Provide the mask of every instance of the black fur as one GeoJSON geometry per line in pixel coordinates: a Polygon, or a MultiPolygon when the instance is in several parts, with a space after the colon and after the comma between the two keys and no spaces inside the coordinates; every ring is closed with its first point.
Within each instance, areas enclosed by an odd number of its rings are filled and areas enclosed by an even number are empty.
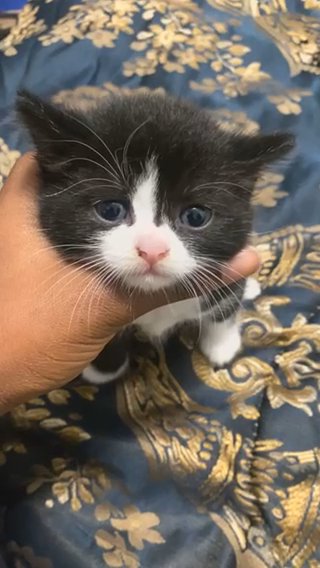
{"type": "MultiPolygon", "coordinates": [[[[130,96],[112,96],[86,113],[74,110],[66,112],[25,92],[18,96],[17,109],[34,142],[41,171],[42,189],[40,199],[41,223],[53,244],[86,244],[97,230],[101,230],[101,223],[93,211],[93,204],[99,200],[118,198],[132,191],[132,178],[142,172],[147,157],[156,156],[160,175],[157,221],[165,214],[181,238],[186,241],[193,252],[224,261],[230,258],[244,246],[251,227],[252,211],[250,205],[251,192],[261,169],[284,156],[294,146],[292,137],[285,134],[257,135],[249,136],[238,133],[223,132],[213,120],[209,112],[186,102],[158,94],[134,94],[130,96]],[[192,203],[205,205],[214,210],[214,222],[195,234],[187,228],[176,224],[177,214],[182,207],[192,203]],[[99,154],[109,161],[113,174],[118,171],[113,155],[122,161],[124,148],[129,139],[123,177],[119,176],[120,189],[113,184],[114,179],[102,167],[108,167],[99,154]],[[86,178],[102,178],[106,181],[85,182],[86,178]],[[64,191],[70,185],[70,190],[64,191]]],[[[73,259],[87,254],[71,247],[63,253],[73,259]]]]}

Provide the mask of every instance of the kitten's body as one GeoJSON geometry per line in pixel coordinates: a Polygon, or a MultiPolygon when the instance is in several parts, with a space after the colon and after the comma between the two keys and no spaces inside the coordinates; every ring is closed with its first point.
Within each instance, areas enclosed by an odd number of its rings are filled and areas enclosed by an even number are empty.
{"type": "MultiPolygon", "coordinates": [[[[130,290],[138,288],[147,293],[182,285],[192,293],[197,289],[204,292],[200,299],[194,297],[174,305],[164,306],[134,322],[155,340],[162,339],[186,321],[200,322],[200,347],[212,364],[221,365],[231,360],[240,348],[240,337],[236,315],[243,296],[244,282],[227,287],[220,286],[219,275],[224,264],[245,246],[251,229],[250,194],[261,169],[276,159],[281,158],[292,146],[291,138],[280,134],[250,137],[242,134],[222,132],[207,111],[169,97],[142,94],[110,98],[85,115],[78,111],[63,111],[28,95],[20,95],[17,108],[31,133],[36,146],[42,181],[40,201],[40,221],[52,243],[61,248],[62,253],[69,261],[86,263],[98,258],[95,269],[104,272],[106,281],[115,278],[119,284],[130,290]],[[213,287],[208,288],[209,279],[213,287]]],[[[125,336],[119,336],[83,374],[91,382],[105,382],[123,375],[129,364],[124,344],[125,336]]]]}

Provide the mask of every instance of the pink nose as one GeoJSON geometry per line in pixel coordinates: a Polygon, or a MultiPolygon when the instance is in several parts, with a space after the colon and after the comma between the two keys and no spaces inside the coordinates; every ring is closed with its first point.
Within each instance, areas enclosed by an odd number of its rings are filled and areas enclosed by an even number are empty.
{"type": "Polygon", "coordinates": [[[169,251],[167,244],[162,237],[150,234],[139,238],[136,247],[139,256],[143,258],[151,267],[168,255],[169,251]]]}

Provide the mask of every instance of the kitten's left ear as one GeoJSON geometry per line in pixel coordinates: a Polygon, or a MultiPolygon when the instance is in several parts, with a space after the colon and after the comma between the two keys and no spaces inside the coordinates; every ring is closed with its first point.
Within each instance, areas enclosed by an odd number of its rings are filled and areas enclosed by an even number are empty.
{"type": "Polygon", "coordinates": [[[88,130],[78,119],[75,113],[69,112],[68,113],[54,105],[26,91],[18,92],[16,104],[16,109],[19,117],[26,128],[34,144],[36,150],[38,162],[43,172],[58,172],[60,176],[67,173],[68,169],[74,166],[72,160],[66,161],[66,158],[76,155],[78,156],[85,152],[81,143],[82,140],[88,138],[88,130]],[[62,169],[61,163],[65,163],[62,169]]]}
{"type": "Polygon", "coordinates": [[[267,135],[256,135],[252,136],[236,135],[232,145],[233,159],[237,164],[247,164],[247,167],[257,172],[272,163],[282,159],[287,156],[290,151],[295,147],[295,139],[293,135],[285,133],[275,133],[267,135]]]}

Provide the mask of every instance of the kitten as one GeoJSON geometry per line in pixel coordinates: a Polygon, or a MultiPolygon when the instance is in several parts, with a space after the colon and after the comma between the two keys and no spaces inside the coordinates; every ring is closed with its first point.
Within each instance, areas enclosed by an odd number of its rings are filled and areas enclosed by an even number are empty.
{"type": "MultiPolygon", "coordinates": [[[[138,288],[147,293],[181,284],[191,291],[198,285],[206,291],[202,299],[192,298],[173,305],[163,307],[138,319],[135,323],[152,338],[160,339],[188,320],[200,323],[200,349],[213,365],[221,366],[232,360],[241,347],[240,332],[236,317],[245,289],[245,282],[217,288],[220,268],[246,245],[251,228],[252,214],[250,196],[260,171],[272,162],[284,157],[293,146],[293,137],[286,134],[255,135],[223,131],[214,121],[209,111],[172,97],[155,94],[116,95],[101,101],[90,111],[64,110],[23,91],[18,97],[17,109],[34,142],[41,174],[40,222],[50,240],[67,260],[87,262],[99,257],[98,271],[102,268],[128,289],[138,288]],[[209,293],[204,279],[213,270],[212,289],[209,293]]],[[[124,334],[116,338],[84,373],[86,379],[95,383],[107,382],[124,374],[129,365],[124,334]]]]}

